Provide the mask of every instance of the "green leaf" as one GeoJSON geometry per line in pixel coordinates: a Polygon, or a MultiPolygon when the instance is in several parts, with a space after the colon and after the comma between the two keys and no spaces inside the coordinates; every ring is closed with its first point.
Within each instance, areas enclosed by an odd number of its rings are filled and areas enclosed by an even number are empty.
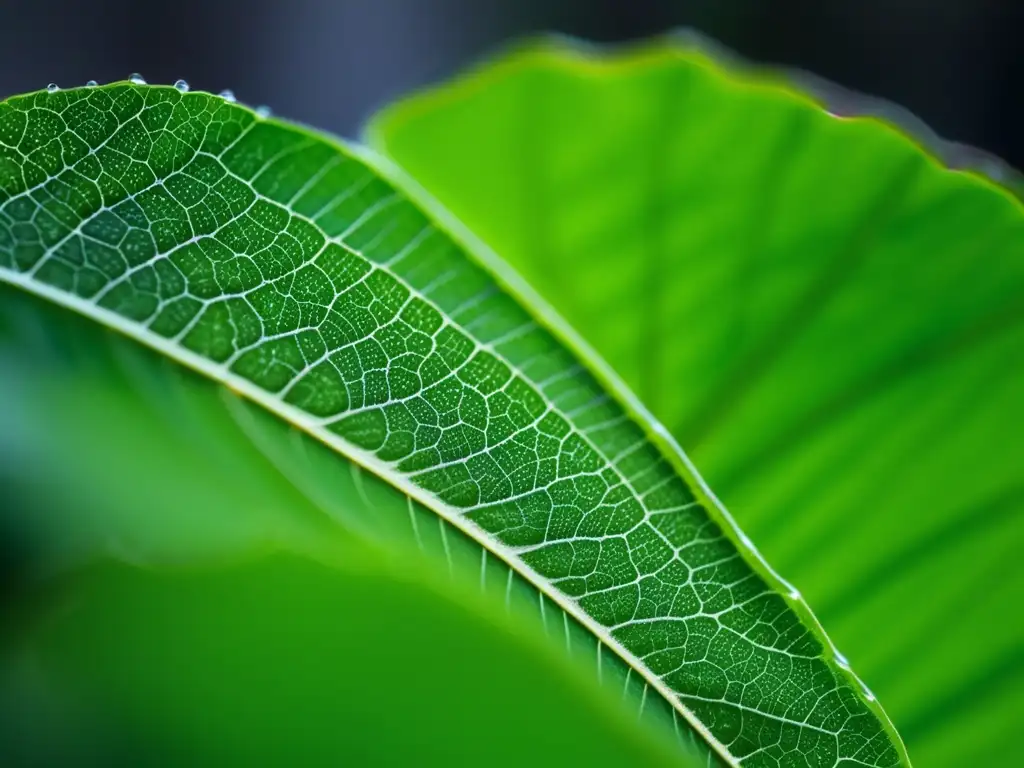
{"type": "Polygon", "coordinates": [[[0,103],[0,279],[123,334],[228,387],[330,447],[390,485],[382,516],[410,498],[438,515],[446,554],[445,524],[465,534],[458,541],[509,565],[545,601],[560,607],[604,647],[628,665],[625,683],[639,682],[644,713],[668,702],[724,762],[895,765],[905,761],[899,741],[880,708],[832,648],[802,600],[775,576],[731,523],[681,453],[612,375],[555,318],[482,265],[443,215],[433,220],[388,178],[395,174],[371,156],[205,93],[184,94],[172,88],[120,85],[33,94],[0,103]]]}
{"type": "Polygon", "coordinates": [[[946,170],[905,135],[876,119],[837,119],[778,80],[723,69],[704,55],[669,43],[607,56],[544,46],[512,53],[452,84],[388,108],[371,124],[370,138],[513,267],[620,375],[680,443],[770,562],[803,592],[853,666],[881,697],[915,760],[931,765],[1000,764],[1013,749],[1018,708],[1012,698],[1024,682],[1019,661],[1021,570],[1017,565],[1024,501],[1020,426],[1024,421],[1024,210],[1010,194],[977,175],[946,170]]]}

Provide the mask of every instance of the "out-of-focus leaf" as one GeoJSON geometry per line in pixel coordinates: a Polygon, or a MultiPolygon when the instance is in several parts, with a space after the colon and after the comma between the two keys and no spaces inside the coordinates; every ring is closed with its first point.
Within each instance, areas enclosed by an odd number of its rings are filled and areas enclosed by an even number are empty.
{"type": "Polygon", "coordinates": [[[305,557],[280,553],[229,564],[150,569],[109,561],[98,562],[64,583],[39,620],[3,642],[0,734],[5,765],[310,765],[524,765],[678,765],[678,757],[607,700],[593,696],[592,685],[531,631],[525,633],[483,601],[452,600],[431,574],[415,567],[385,566],[380,559],[349,551],[343,564],[323,564],[305,557]]]}
{"type": "Polygon", "coordinates": [[[804,592],[841,649],[885,703],[914,757],[926,765],[1000,764],[1011,752],[1020,711],[1011,698],[1024,682],[1020,660],[1022,571],[1018,564],[1024,506],[1024,210],[1010,194],[977,175],[947,171],[906,136],[875,119],[838,119],[774,79],[722,69],[703,55],[670,42],[608,56],[546,46],[513,53],[462,79],[387,109],[370,125],[370,139],[516,270],[609,364],[676,438],[772,564],[804,592]]]}

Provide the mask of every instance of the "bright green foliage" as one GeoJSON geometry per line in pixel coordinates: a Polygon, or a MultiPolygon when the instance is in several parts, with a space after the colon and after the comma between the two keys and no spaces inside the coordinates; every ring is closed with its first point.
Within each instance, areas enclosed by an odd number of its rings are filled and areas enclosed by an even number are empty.
{"type": "Polygon", "coordinates": [[[172,88],[120,85],[17,97],[0,105],[0,279],[116,329],[229,386],[311,434],[431,509],[512,567],[628,661],[648,686],[670,699],[724,759],[750,765],[897,765],[902,751],[883,714],[834,655],[805,607],[743,544],[678,454],[630,407],[617,387],[594,376],[595,364],[547,329],[543,318],[468,256],[464,248],[362,158],[327,140],[207,94],[183,94],[172,88]]]}
{"type": "Polygon", "coordinates": [[[766,557],[803,592],[851,663],[883,701],[916,762],[925,765],[1002,764],[1014,750],[1024,675],[1019,656],[1024,571],[1019,566],[1024,504],[1024,212],[1018,200],[981,177],[947,171],[899,132],[874,120],[838,119],[788,89],[722,70],[706,58],[669,43],[611,58],[550,48],[516,53],[452,85],[387,109],[371,127],[371,139],[509,262],[621,376],[681,444],[766,557]]]}

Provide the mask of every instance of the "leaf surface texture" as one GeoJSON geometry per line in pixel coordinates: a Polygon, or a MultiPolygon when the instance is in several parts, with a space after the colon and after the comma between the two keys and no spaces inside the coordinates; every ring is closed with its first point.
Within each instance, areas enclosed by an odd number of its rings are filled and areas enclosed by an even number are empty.
{"type": "Polygon", "coordinates": [[[746,764],[898,765],[900,749],[878,709],[834,655],[799,598],[789,595],[728,524],[684,461],[603,377],[594,362],[550,329],[549,324],[467,253],[465,247],[358,152],[210,95],[160,87],[122,84],[19,97],[0,104],[0,279],[114,328],[229,387],[267,408],[420,502],[504,561],[627,660],[654,692],[671,701],[724,760],[746,764]]]}

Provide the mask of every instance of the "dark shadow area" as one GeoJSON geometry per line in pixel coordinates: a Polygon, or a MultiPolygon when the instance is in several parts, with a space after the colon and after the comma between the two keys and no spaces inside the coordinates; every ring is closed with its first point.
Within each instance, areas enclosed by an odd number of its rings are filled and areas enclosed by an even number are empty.
{"type": "Polygon", "coordinates": [[[807,70],[848,88],[889,100],[908,108],[945,138],[974,145],[1000,156],[1018,169],[1024,166],[1024,109],[1020,97],[1024,60],[1019,54],[1019,38],[1024,26],[1024,5],[1004,0],[789,0],[772,3],[664,0],[393,0],[357,1],[181,0],[138,3],[125,0],[7,0],[0,7],[0,96],[39,89],[54,81],[65,88],[88,80],[111,81],[138,70],[151,82],[171,83],[180,77],[205,90],[232,89],[246,104],[267,104],[278,114],[348,136],[355,136],[363,119],[380,105],[413,88],[438,81],[511,40],[548,30],[597,41],[635,40],[678,27],[693,27],[751,60],[807,70]]]}

